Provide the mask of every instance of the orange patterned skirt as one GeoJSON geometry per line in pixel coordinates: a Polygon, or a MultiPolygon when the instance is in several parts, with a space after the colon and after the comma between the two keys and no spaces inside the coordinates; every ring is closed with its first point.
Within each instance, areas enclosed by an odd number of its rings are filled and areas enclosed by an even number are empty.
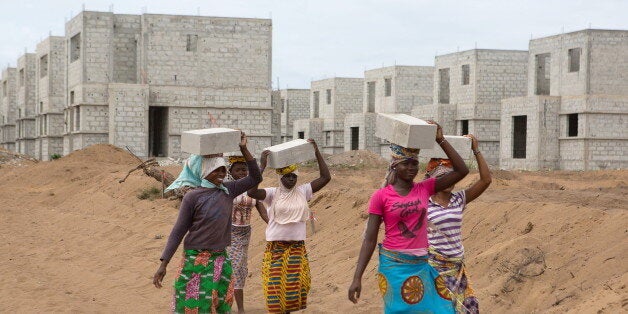
{"type": "Polygon", "coordinates": [[[267,310],[271,313],[280,313],[305,309],[307,305],[307,294],[309,293],[311,281],[309,265],[304,241],[269,241],[267,244],[263,259],[262,272],[262,278],[267,310]]]}

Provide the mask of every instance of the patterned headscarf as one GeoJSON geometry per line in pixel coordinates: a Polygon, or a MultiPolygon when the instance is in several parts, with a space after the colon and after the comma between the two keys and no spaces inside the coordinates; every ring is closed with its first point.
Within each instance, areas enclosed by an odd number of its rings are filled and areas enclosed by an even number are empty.
{"type": "Polygon", "coordinates": [[[428,163],[426,170],[426,178],[435,178],[453,171],[453,166],[450,159],[432,158],[428,163]]]}
{"type": "Polygon", "coordinates": [[[242,156],[229,156],[228,158],[228,162],[230,166],[236,163],[246,163],[246,159],[242,156]]]}
{"type": "Polygon", "coordinates": [[[298,170],[297,172],[298,167],[297,164],[293,164],[282,168],[277,168],[275,171],[277,174],[282,176],[290,173],[294,173],[298,175],[298,170]]]}
{"type": "Polygon", "coordinates": [[[395,144],[390,144],[391,154],[391,161],[383,186],[384,187],[395,182],[396,174],[395,166],[404,161],[409,160],[414,160],[418,161],[419,149],[408,148],[395,144]]]}

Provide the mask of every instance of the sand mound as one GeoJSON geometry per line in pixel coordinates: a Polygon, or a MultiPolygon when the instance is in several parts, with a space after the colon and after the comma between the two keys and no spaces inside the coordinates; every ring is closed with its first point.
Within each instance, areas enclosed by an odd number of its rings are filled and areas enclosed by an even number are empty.
{"type": "Polygon", "coordinates": [[[18,166],[29,165],[37,162],[37,160],[29,156],[24,155],[4,149],[5,148],[0,148],[0,165],[18,166]]]}
{"type": "MultiPolygon", "coordinates": [[[[162,188],[158,182],[136,171],[122,185],[117,181],[139,163],[133,156],[123,150],[107,145],[95,145],[55,161],[30,164],[23,167],[3,166],[0,172],[0,255],[2,259],[0,266],[0,312],[129,312],[165,312],[168,308],[178,259],[169,264],[165,288],[159,290],[152,287],[151,278],[159,263],[158,259],[177,215],[178,201],[140,199],[139,194],[146,190],[162,188]]],[[[465,213],[463,234],[471,278],[485,313],[619,313],[628,310],[628,272],[626,238],[628,170],[587,172],[495,172],[494,184],[478,199],[469,205],[465,213]]],[[[383,165],[383,167],[332,167],[332,183],[315,195],[310,205],[317,218],[315,234],[309,229],[307,243],[313,279],[306,313],[340,312],[349,313],[380,313],[382,308],[376,278],[377,256],[373,257],[364,275],[362,296],[358,305],[350,303],[346,296],[360,248],[366,217],[365,212],[371,193],[378,188],[385,173],[386,163],[361,152],[350,152],[329,158],[334,165],[351,165],[362,159],[362,165],[383,165]]],[[[246,283],[245,300],[249,313],[264,313],[260,274],[260,265],[265,244],[263,222],[254,214],[249,257],[249,278],[246,283]]],[[[299,180],[306,183],[319,175],[316,167],[303,167],[299,180]]],[[[467,188],[478,176],[475,172],[458,184],[457,188],[467,188]]],[[[276,185],[276,176],[269,170],[262,187],[276,185]]],[[[176,174],[181,167],[171,166],[169,172],[176,174]]]]}
{"type": "Polygon", "coordinates": [[[384,167],[388,164],[386,160],[379,155],[367,150],[355,150],[351,151],[345,152],[338,154],[329,156],[326,160],[329,166],[341,167],[358,168],[365,168],[384,167]]]}
{"type": "Polygon", "coordinates": [[[90,163],[125,164],[137,164],[141,161],[136,158],[127,151],[121,148],[107,144],[96,144],[80,150],[75,151],[60,159],[60,161],[67,162],[76,162],[88,164],[90,163]]]}

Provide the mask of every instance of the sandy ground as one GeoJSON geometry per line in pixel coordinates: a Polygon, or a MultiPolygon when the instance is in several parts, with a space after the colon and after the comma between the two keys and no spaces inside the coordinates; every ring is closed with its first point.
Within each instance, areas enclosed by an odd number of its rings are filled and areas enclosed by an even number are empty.
{"type": "MultiPolygon", "coordinates": [[[[123,183],[118,183],[137,163],[136,159],[119,149],[105,145],[97,145],[51,162],[11,161],[16,159],[0,151],[0,312],[75,312],[108,313],[116,312],[167,313],[171,298],[173,277],[178,261],[173,259],[162,289],[156,289],[151,282],[158,260],[178,211],[178,200],[140,199],[138,195],[152,187],[161,188],[161,184],[139,172],[133,174],[123,183]]],[[[464,238],[471,277],[484,313],[618,313],[628,311],[628,269],[627,170],[583,172],[516,172],[494,171],[493,185],[477,200],[468,206],[464,221],[464,238]]],[[[305,313],[380,313],[381,305],[375,274],[377,262],[375,254],[363,278],[363,295],[356,306],[347,300],[347,289],[353,274],[366,218],[365,211],[370,194],[380,185],[386,167],[379,160],[365,152],[332,157],[332,182],[315,196],[310,205],[317,215],[316,231],[307,241],[314,283],[305,313]]],[[[249,258],[249,277],[245,293],[245,302],[249,313],[264,312],[259,268],[264,247],[263,222],[255,215],[249,258]]],[[[306,167],[301,170],[301,183],[317,177],[317,168],[306,167]]],[[[477,173],[472,173],[457,186],[463,189],[477,179],[477,173]]],[[[269,171],[262,186],[277,185],[277,177],[269,171]]],[[[166,169],[177,175],[179,167],[172,166],[166,169]]]]}

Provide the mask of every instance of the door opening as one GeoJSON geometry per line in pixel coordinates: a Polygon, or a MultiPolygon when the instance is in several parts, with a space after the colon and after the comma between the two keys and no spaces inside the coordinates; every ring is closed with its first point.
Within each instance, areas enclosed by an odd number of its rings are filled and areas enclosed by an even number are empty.
{"type": "Polygon", "coordinates": [[[149,107],[149,156],[154,157],[166,157],[168,153],[167,151],[168,137],[168,107],[149,107]]]}

